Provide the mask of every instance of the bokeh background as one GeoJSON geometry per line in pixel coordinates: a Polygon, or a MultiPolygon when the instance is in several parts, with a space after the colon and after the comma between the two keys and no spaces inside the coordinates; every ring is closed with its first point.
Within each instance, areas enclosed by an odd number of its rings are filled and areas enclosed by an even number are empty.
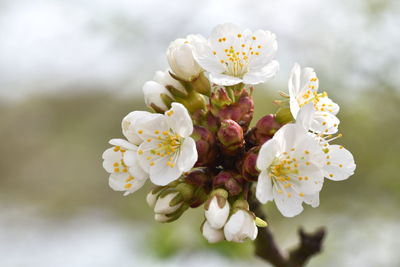
{"type": "Polygon", "coordinates": [[[399,173],[400,155],[400,53],[400,2],[395,0],[275,1],[238,0],[222,1],[204,0],[150,1],[124,0],[0,0],[0,265],[5,267],[28,266],[224,266],[266,266],[252,257],[253,248],[250,242],[241,245],[224,243],[210,246],[200,237],[199,226],[203,217],[201,209],[188,211],[178,222],[166,225],[155,223],[151,209],[145,204],[145,197],[150,185],[127,197],[111,190],[107,183],[107,175],[101,166],[101,155],[110,138],[121,137],[120,122],[124,115],[136,109],[144,109],[141,87],[145,81],[150,80],[157,69],[166,69],[165,51],[170,41],[191,33],[200,33],[207,36],[215,25],[225,22],[232,22],[254,29],[269,29],[277,34],[279,45],[277,58],[281,63],[280,72],[274,80],[256,88],[256,118],[275,110],[272,100],[278,98],[277,90],[287,91],[288,74],[294,62],[315,68],[320,79],[320,84],[341,107],[339,115],[343,137],[338,141],[354,153],[357,165],[356,173],[350,180],[335,183],[327,181],[321,194],[321,205],[317,210],[307,206],[302,214],[293,219],[281,217],[272,203],[266,206],[271,228],[279,242],[286,249],[297,243],[296,231],[300,225],[311,231],[320,226],[327,226],[328,234],[323,253],[312,259],[309,266],[400,266],[399,246],[400,224],[400,177],[399,173]]]}

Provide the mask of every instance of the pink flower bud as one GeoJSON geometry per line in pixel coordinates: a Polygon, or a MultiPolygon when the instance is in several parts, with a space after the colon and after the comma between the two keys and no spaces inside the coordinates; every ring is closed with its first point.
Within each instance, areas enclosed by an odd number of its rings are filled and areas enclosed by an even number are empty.
{"type": "Polygon", "coordinates": [[[242,161],[241,171],[242,175],[246,180],[251,181],[257,181],[259,173],[259,172],[256,167],[256,163],[260,147],[254,147],[248,151],[244,156],[243,163],[242,161]]]}
{"type": "Polygon", "coordinates": [[[247,136],[250,142],[254,144],[255,145],[261,145],[267,141],[272,138],[275,133],[282,125],[276,121],[276,117],[274,114],[270,114],[263,117],[258,121],[256,125],[247,136]]]}
{"type": "Polygon", "coordinates": [[[229,193],[229,195],[233,196],[237,195],[242,192],[243,188],[243,184],[244,182],[240,175],[241,174],[236,173],[232,171],[222,171],[217,175],[215,176],[213,181],[213,185],[215,188],[222,187],[226,189],[229,193]]]}
{"type": "Polygon", "coordinates": [[[193,168],[191,171],[187,173],[185,178],[185,182],[192,185],[196,187],[203,187],[207,185],[211,181],[211,177],[206,167],[199,167],[197,168],[193,168]]]}
{"type": "Polygon", "coordinates": [[[243,130],[241,126],[239,124],[232,120],[225,120],[221,122],[221,125],[217,135],[221,145],[222,151],[225,155],[234,155],[244,147],[244,139],[243,130]]]}
{"type": "Polygon", "coordinates": [[[198,155],[198,159],[195,165],[196,167],[205,166],[206,166],[214,162],[216,158],[217,154],[217,149],[215,137],[211,131],[206,128],[199,126],[194,126],[194,130],[192,136],[196,143],[196,147],[198,155]]]}

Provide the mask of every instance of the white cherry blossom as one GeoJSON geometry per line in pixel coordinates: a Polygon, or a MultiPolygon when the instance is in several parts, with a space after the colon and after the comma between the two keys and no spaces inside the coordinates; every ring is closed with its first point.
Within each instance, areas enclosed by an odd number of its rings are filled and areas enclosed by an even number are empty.
{"type": "Polygon", "coordinates": [[[308,103],[313,103],[315,111],[315,115],[311,125],[311,130],[317,133],[332,134],[338,132],[338,126],[340,122],[336,115],[339,111],[339,105],[335,103],[328,97],[326,92],[322,93],[318,93],[319,81],[314,70],[308,67],[301,69],[299,64],[296,63],[292,69],[288,84],[290,100],[290,109],[293,116],[296,120],[300,108],[308,103]]]}
{"type": "Polygon", "coordinates": [[[278,130],[272,139],[268,141],[261,147],[257,160],[257,167],[261,172],[259,176],[256,191],[256,197],[262,204],[273,200],[282,214],[287,217],[292,217],[301,213],[303,209],[302,204],[304,201],[309,204],[308,196],[316,194],[321,190],[323,184],[324,174],[324,154],[318,141],[307,133],[307,131],[299,124],[287,124],[278,130]]]}
{"type": "Polygon", "coordinates": [[[168,62],[173,73],[178,77],[183,80],[190,81],[198,77],[203,70],[194,58],[193,53],[193,44],[197,43],[206,42],[206,40],[203,36],[199,35],[189,35],[185,38],[181,38],[177,39],[170,44],[167,50],[167,56],[168,62]]]}
{"type": "Polygon", "coordinates": [[[202,233],[205,239],[210,243],[216,243],[225,240],[225,238],[224,233],[222,229],[216,229],[212,227],[211,226],[207,220],[203,223],[203,224],[201,228],[202,233]]]}
{"type": "Polygon", "coordinates": [[[216,26],[213,30],[210,37],[207,42],[199,42],[194,44],[195,48],[194,51],[195,57],[200,65],[208,72],[211,82],[224,86],[234,85],[239,83],[252,84],[258,84],[266,81],[274,76],[278,70],[279,66],[278,62],[273,59],[277,49],[277,43],[275,35],[269,31],[257,30],[253,32],[247,29],[243,29],[234,24],[228,23],[216,26]]]}
{"type": "Polygon", "coordinates": [[[218,229],[222,228],[225,224],[228,218],[230,210],[230,206],[228,201],[224,198],[224,204],[221,208],[218,201],[219,196],[213,196],[209,204],[208,209],[205,210],[205,216],[211,227],[215,228],[213,229],[218,229]]]}
{"type": "Polygon", "coordinates": [[[125,191],[124,195],[127,195],[136,191],[143,186],[148,177],[147,173],[140,167],[137,157],[137,152],[138,148],[136,145],[132,144],[125,140],[121,139],[111,139],[110,144],[114,146],[106,150],[102,155],[103,161],[103,166],[106,171],[110,173],[109,184],[111,188],[117,191],[125,191]]]}
{"type": "Polygon", "coordinates": [[[229,241],[236,242],[243,242],[247,239],[255,240],[258,233],[258,229],[254,221],[255,217],[249,211],[245,210],[239,209],[231,216],[227,222],[224,227],[224,231],[225,239],[229,241]]]}
{"type": "Polygon", "coordinates": [[[165,102],[166,98],[169,102],[173,102],[174,98],[168,88],[175,90],[179,92],[183,95],[187,94],[185,88],[176,80],[170,75],[168,71],[157,71],[154,76],[152,81],[148,81],[144,84],[143,88],[143,92],[145,100],[146,105],[154,110],[158,112],[163,112],[169,109],[169,108],[165,102]]]}
{"type": "Polygon", "coordinates": [[[172,103],[172,108],[163,114],[152,114],[152,118],[139,123],[136,128],[136,132],[143,141],[140,145],[138,151],[138,156],[140,164],[145,171],[148,172],[151,180],[154,184],[163,186],[179,178],[185,172],[190,170],[194,165],[198,157],[195,141],[190,136],[193,131],[193,123],[186,108],[181,103],[172,103]]]}

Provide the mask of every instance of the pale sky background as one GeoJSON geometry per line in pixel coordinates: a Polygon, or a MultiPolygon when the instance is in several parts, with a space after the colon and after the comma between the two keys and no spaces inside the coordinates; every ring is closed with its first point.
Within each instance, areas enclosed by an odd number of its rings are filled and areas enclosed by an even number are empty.
{"type": "Polygon", "coordinates": [[[40,92],[58,93],[62,91],[97,90],[109,90],[119,95],[141,93],[141,85],[151,78],[156,70],[166,68],[165,51],[170,41],[191,33],[200,33],[207,36],[215,25],[225,22],[233,22],[254,30],[259,28],[273,31],[277,36],[279,47],[277,57],[281,64],[280,72],[272,84],[279,89],[286,89],[288,74],[293,63],[298,61],[301,65],[314,67],[324,83],[329,85],[328,91],[332,92],[338,88],[353,92],[359,92],[366,88],[378,88],[385,84],[396,88],[399,83],[400,57],[398,51],[400,44],[400,1],[370,0],[338,1],[298,0],[265,1],[249,0],[244,1],[180,0],[174,1],[154,0],[148,1],[114,0],[0,0],[0,99],[18,99],[40,92]]]}

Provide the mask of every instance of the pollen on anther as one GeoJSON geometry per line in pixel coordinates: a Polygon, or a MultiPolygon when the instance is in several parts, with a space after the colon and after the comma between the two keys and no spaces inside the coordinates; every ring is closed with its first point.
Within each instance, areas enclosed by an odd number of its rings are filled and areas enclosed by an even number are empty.
{"type": "Polygon", "coordinates": [[[138,134],[142,134],[143,132],[143,130],[138,130],[138,134]]]}
{"type": "Polygon", "coordinates": [[[138,154],[141,155],[144,153],[143,150],[138,150],[138,154]]]}
{"type": "Polygon", "coordinates": [[[114,172],[119,172],[121,170],[118,168],[114,168],[114,172]]]}
{"type": "Polygon", "coordinates": [[[251,38],[254,40],[256,40],[256,37],[254,36],[251,38]]]}
{"type": "Polygon", "coordinates": [[[132,187],[132,184],[125,184],[124,187],[126,189],[128,189],[132,187]]]}
{"type": "Polygon", "coordinates": [[[171,116],[175,113],[174,112],[173,110],[169,110],[167,113],[167,116],[171,116]]]}
{"type": "Polygon", "coordinates": [[[116,152],[120,150],[120,146],[115,146],[113,150],[116,152]]]}
{"type": "Polygon", "coordinates": [[[155,130],[154,132],[155,134],[159,134],[160,133],[159,130],[155,130]]]}
{"type": "Polygon", "coordinates": [[[114,167],[118,167],[119,165],[118,161],[117,163],[116,161],[113,165],[114,167]]]}
{"type": "Polygon", "coordinates": [[[242,37],[242,34],[237,34],[237,37],[240,38],[242,37]]]}
{"type": "Polygon", "coordinates": [[[339,164],[339,167],[342,168],[344,166],[341,164],[339,164]]]}
{"type": "Polygon", "coordinates": [[[301,197],[304,197],[306,195],[303,193],[299,193],[300,198],[301,197]]]}
{"type": "Polygon", "coordinates": [[[213,54],[216,55],[218,53],[215,51],[213,51],[213,54]]]}
{"type": "Polygon", "coordinates": [[[150,162],[149,166],[150,164],[150,166],[154,166],[155,163],[154,162],[150,162]]]}
{"type": "Polygon", "coordinates": [[[334,175],[333,174],[329,174],[330,177],[332,178],[334,175]]]}

